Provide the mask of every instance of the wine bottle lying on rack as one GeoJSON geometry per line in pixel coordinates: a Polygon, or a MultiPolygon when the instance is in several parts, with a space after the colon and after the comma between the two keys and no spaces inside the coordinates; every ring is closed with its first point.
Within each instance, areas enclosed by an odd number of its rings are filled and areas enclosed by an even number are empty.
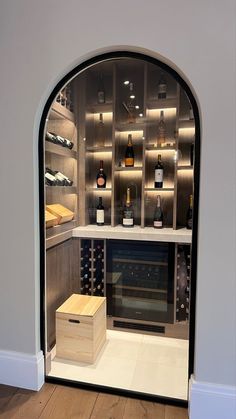
{"type": "Polygon", "coordinates": [[[60,145],[67,148],[72,149],[74,145],[74,143],[67,139],[67,138],[59,136],[54,133],[50,132],[46,132],[46,136],[45,137],[46,141],[48,141],[58,145],[60,145]]]}
{"type": "Polygon", "coordinates": [[[45,178],[46,178],[46,174],[49,174],[55,178],[57,182],[55,183],[50,184],[50,186],[71,186],[73,185],[73,181],[66,176],[62,173],[58,171],[54,171],[51,169],[47,167],[46,170],[45,178]]]}

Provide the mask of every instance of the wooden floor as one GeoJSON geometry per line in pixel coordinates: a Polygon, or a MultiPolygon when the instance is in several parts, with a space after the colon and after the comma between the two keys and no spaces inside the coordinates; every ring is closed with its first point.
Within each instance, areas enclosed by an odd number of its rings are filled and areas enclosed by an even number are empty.
{"type": "Polygon", "coordinates": [[[0,386],[0,419],[35,419],[39,418],[44,419],[142,419],[188,419],[187,409],[155,403],[90,391],[65,386],[46,383],[39,392],[37,392],[1,385],[0,386]]]}

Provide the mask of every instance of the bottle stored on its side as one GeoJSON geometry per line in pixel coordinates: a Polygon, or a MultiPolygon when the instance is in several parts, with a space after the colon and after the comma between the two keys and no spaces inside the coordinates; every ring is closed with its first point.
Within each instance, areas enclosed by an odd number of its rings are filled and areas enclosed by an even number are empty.
{"type": "Polygon", "coordinates": [[[132,136],[130,133],[128,136],[128,141],[125,154],[125,166],[128,167],[133,167],[134,165],[134,153],[132,141],[132,136]]]}
{"type": "Polygon", "coordinates": [[[161,160],[161,156],[159,153],[157,163],[155,167],[155,180],[154,187],[157,188],[162,188],[163,186],[163,165],[161,160]]]}
{"type": "Polygon", "coordinates": [[[103,164],[103,160],[100,161],[100,166],[99,171],[96,178],[97,188],[106,188],[106,174],[104,173],[103,164]]]}
{"type": "Polygon", "coordinates": [[[159,80],[158,85],[158,99],[165,99],[166,97],[167,86],[166,81],[163,74],[162,74],[159,80]]]}
{"type": "Polygon", "coordinates": [[[98,226],[100,226],[104,225],[104,207],[102,201],[102,197],[99,197],[99,200],[96,211],[96,222],[98,226]]]}
{"type": "Polygon", "coordinates": [[[58,182],[54,175],[53,175],[47,171],[45,173],[45,184],[48,186],[54,186],[58,185],[58,182]]]}
{"type": "Polygon", "coordinates": [[[154,228],[159,228],[159,229],[163,227],[163,212],[161,206],[161,198],[159,194],[157,197],[157,201],[156,208],[154,212],[154,216],[153,220],[154,224],[153,223],[154,228]]]}
{"type": "Polygon", "coordinates": [[[97,102],[100,104],[104,104],[105,102],[105,91],[104,86],[103,79],[102,75],[100,75],[99,80],[99,84],[97,94],[97,102]]]}
{"type": "Polygon", "coordinates": [[[189,206],[187,211],[186,220],[186,228],[188,229],[192,229],[193,217],[193,197],[194,196],[190,195],[189,200],[189,206]]]}
{"type": "Polygon", "coordinates": [[[165,111],[161,110],[160,115],[160,120],[157,127],[157,147],[159,147],[163,146],[164,143],[165,145],[166,137],[166,126],[164,118],[164,112],[165,111]]]}
{"type": "Polygon", "coordinates": [[[127,188],[126,202],[124,206],[123,211],[122,223],[123,227],[133,227],[134,225],[134,214],[131,202],[130,195],[130,188],[127,188]]]}

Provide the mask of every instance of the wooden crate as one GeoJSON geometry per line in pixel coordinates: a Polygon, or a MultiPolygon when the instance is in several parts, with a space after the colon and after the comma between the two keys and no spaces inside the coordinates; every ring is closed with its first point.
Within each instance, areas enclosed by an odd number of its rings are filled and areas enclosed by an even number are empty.
{"type": "Polygon", "coordinates": [[[60,204],[52,204],[46,206],[46,210],[50,212],[52,214],[57,217],[58,224],[61,224],[70,221],[74,218],[74,212],[71,211],[65,207],[60,204]]]}
{"type": "Polygon", "coordinates": [[[98,355],[106,340],[106,298],[102,297],[80,295],[78,294],[72,294],[56,311],[56,353],[58,357],[72,360],[82,362],[94,363],[98,355]]]}
{"type": "Polygon", "coordinates": [[[49,228],[54,226],[58,224],[58,220],[56,216],[49,212],[50,211],[45,210],[45,220],[46,228],[49,228]]]}

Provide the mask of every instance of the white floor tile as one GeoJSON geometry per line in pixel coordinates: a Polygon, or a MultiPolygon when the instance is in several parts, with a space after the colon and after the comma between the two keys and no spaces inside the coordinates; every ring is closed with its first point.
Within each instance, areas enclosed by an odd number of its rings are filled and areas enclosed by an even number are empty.
{"type": "Polygon", "coordinates": [[[62,359],[55,357],[52,361],[52,368],[49,375],[62,378],[83,382],[126,389],[163,396],[183,399],[187,399],[187,394],[188,378],[187,374],[188,368],[188,341],[157,336],[145,335],[120,331],[107,330],[107,341],[94,364],[80,363],[62,359]]]}
{"type": "Polygon", "coordinates": [[[137,364],[136,368],[131,385],[131,389],[133,390],[156,395],[162,395],[168,397],[178,398],[183,399],[187,399],[187,386],[188,380],[187,371],[185,368],[181,368],[164,365],[159,364],[151,362],[145,362],[137,364]]]}

